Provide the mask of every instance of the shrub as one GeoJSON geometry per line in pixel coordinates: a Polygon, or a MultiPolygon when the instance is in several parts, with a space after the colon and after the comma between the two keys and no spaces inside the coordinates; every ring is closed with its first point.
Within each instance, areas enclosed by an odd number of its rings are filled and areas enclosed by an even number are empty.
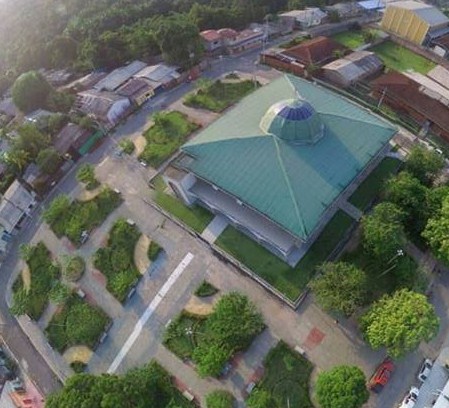
{"type": "Polygon", "coordinates": [[[211,296],[217,293],[218,289],[216,288],[211,284],[205,280],[203,280],[203,281],[200,286],[199,286],[195,292],[195,295],[199,297],[206,297],[211,296]]]}
{"type": "Polygon", "coordinates": [[[134,152],[135,148],[135,146],[133,142],[129,139],[124,139],[119,142],[119,145],[124,153],[127,154],[131,154],[134,152]]]}
{"type": "Polygon", "coordinates": [[[155,241],[153,239],[150,243],[148,250],[148,257],[151,261],[155,261],[162,250],[161,246],[155,241]]]}
{"type": "Polygon", "coordinates": [[[221,390],[217,390],[210,393],[206,396],[206,402],[207,408],[233,408],[235,399],[231,393],[227,391],[221,390]]]}
{"type": "Polygon", "coordinates": [[[99,186],[99,182],[96,180],[95,175],[95,171],[93,165],[89,164],[83,164],[79,169],[77,172],[76,177],[78,181],[84,184],[87,190],[92,190],[99,186]]]}
{"type": "Polygon", "coordinates": [[[79,280],[82,276],[85,270],[85,263],[84,259],[80,256],[71,256],[66,259],[65,263],[65,267],[63,269],[63,274],[65,279],[70,282],[75,282],[79,280]]]}
{"type": "Polygon", "coordinates": [[[134,285],[140,276],[134,263],[134,249],[140,235],[138,228],[134,225],[128,224],[125,219],[118,219],[112,227],[108,241],[107,247],[99,249],[94,256],[94,266],[103,273],[108,278],[107,288],[119,301],[123,302],[132,286],[134,285]]]}
{"type": "Polygon", "coordinates": [[[87,366],[88,365],[80,361],[74,361],[69,364],[75,373],[83,373],[85,370],[87,366]]]}

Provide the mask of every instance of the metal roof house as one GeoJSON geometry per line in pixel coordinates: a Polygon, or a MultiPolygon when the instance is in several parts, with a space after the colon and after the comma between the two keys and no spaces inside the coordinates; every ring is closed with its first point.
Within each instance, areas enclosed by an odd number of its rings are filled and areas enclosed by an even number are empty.
{"type": "Polygon", "coordinates": [[[394,33],[400,37],[419,45],[426,45],[436,38],[449,32],[449,19],[439,10],[435,7],[418,1],[407,0],[405,1],[400,1],[388,4],[381,22],[381,27],[387,31],[394,33]]]}
{"type": "Polygon", "coordinates": [[[363,79],[376,74],[381,71],[383,67],[383,63],[375,53],[367,51],[356,51],[340,59],[334,61],[322,67],[322,71],[325,78],[331,82],[340,86],[345,87],[349,86],[363,79]]]}
{"type": "Polygon", "coordinates": [[[105,77],[98,82],[94,87],[96,90],[103,91],[114,91],[131,78],[135,74],[143,69],[148,65],[141,61],[135,61],[127,65],[114,70],[105,77]]]}
{"type": "Polygon", "coordinates": [[[8,233],[12,233],[20,224],[34,206],[36,204],[35,195],[27,190],[19,181],[15,180],[2,197],[0,201],[0,224],[8,233]]]}
{"type": "Polygon", "coordinates": [[[327,13],[323,11],[317,7],[308,7],[303,10],[294,10],[283,13],[278,16],[285,19],[288,18],[294,20],[295,24],[302,28],[308,28],[314,26],[320,25],[327,17],[327,13]]]}
{"type": "Polygon", "coordinates": [[[393,126],[340,96],[299,78],[286,75],[261,88],[245,98],[231,110],[182,147],[180,156],[164,176],[175,193],[189,205],[197,203],[217,214],[222,214],[235,226],[291,265],[296,264],[335,213],[349,186],[354,186],[366,176],[370,163],[380,158],[389,148],[389,140],[397,132],[393,126]]]}

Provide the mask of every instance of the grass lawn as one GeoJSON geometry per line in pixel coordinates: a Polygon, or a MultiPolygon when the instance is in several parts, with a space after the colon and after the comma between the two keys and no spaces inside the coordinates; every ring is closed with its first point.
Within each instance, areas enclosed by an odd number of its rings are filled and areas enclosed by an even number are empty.
{"type": "Polygon", "coordinates": [[[279,44],[279,48],[287,49],[295,46],[298,45],[307,40],[310,39],[310,36],[306,36],[308,35],[304,36],[301,36],[295,37],[289,41],[279,44]]]}
{"type": "Polygon", "coordinates": [[[185,312],[183,312],[173,321],[172,321],[165,332],[164,345],[177,356],[182,359],[190,359],[195,348],[198,344],[198,336],[201,336],[205,329],[206,318],[189,314],[185,312]]]}
{"type": "Polygon", "coordinates": [[[391,41],[387,41],[371,48],[370,50],[376,53],[383,61],[386,67],[399,71],[413,70],[426,75],[430,70],[436,66],[436,64],[429,60],[421,56],[416,54],[404,47],[399,46],[391,41]]]}
{"type": "Polygon", "coordinates": [[[101,309],[92,306],[82,300],[74,294],[65,304],[52,318],[46,330],[48,340],[52,347],[61,353],[66,349],[72,346],[79,345],[84,345],[93,349],[103,332],[110,319],[101,309]]]}
{"type": "Polygon", "coordinates": [[[354,221],[342,211],[338,211],[306,254],[294,269],[253,240],[234,228],[229,226],[217,239],[216,244],[229,253],[293,301],[297,299],[315,273],[316,267],[326,260],[354,221]]]}
{"type": "Polygon", "coordinates": [[[184,104],[189,107],[206,109],[216,112],[220,112],[237,102],[245,96],[254,91],[257,86],[252,80],[246,80],[238,82],[222,82],[218,80],[205,89],[201,89],[194,93],[188,95],[184,100],[184,104]]]}
{"type": "MultiPolygon", "coordinates": [[[[122,201],[120,195],[109,188],[106,188],[98,195],[90,201],[81,202],[76,200],[71,203],[67,203],[67,207],[62,209],[57,217],[53,218],[49,225],[58,237],[67,236],[74,245],[79,245],[82,232],[86,230],[89,232],[103,223],[110,213],[118,207],[122,201]]],[[[46,213],[50,212],[58,199],[57,197],[46,211],[46,213]]]]}
{"type": "Polygon", "coordinates": [[[106,276],[107,280],[107,288],[109,292],[121,302],[124,302],[131,288],[138,280],[141,276],[136,267],[134,261],[134,250],[137,242],[140,236],[140,232],[136,226],[128,224],[125,219],[118,219],[111,229],[106,247],[98,249],[94,256],[94,266],[106,276]]]}
{"type": "Polygon", "coordinates": [[[155,123],[143,133],[147,143],[143,151],[138,158],[154,167],[158,167],[180,147],[185,141],[188,136],[200,126],[189,121],[187,116],[177,111],[171,111],[173,112],[159,113],[153,117],[155,123]]]}
{"type": "Polygon", "coordinates": [[[281,341],[268,354],[264,362],[265,372],[261,382],[257,385],[256,389],[261,389],[269,392],[273,400],[273,408],[283,408],[288,406],[300,408],[314,408],[309,397],[309,379],[313,368],[311,363],[297,353],[290,349],[290,347],[281,341]]]}
{"type": "Polygon", "coordinates": [[[336,34],[331,37],[331,38],[350,49],[355,49],[366,43],[365,42],[362,29],[357,31],[347,31],[336,34]]]}
{"type": "Polygon", "coordinates": [[[188,207],[176,198],[172,196],[158,191],[156,192],[155,201],[158,205],[191,228],[197,232],[202,233],[206,227],[213,219],[214,215],[202,207],[196,206],[188,207]]]}
{"type": "Polygon", "coordinates": [[[367,208],[380,193],[386,180],[396,173],[401,165],[401,161],[397,159],[386,157],[378,165],[359,186],[351,196],[348,201],[362,211],[365,211],[367,208]]]}
{"type": "Polygon", "coordinates": [[[26,261],[30,271],[31,281],[29,291],[25,287],[21,275],[15,282],[13,286],[13,311],[15,307],[21,305],[19,314],[27,314],[32,319],[37,321],[43,313],[48,303],[48,295],[54,283],[59,279],[60,273],[60,267],[52,262],[51,254],[44,244],[41,242],[35,246],[30,248],[26,261]]]}
{"type": "Polygon", "coordinates": [[[366,299],[367,303],[374,301],[384,294],[391,293],[402,288],[407,288],[419,291],[425,290],[426,285],[426,277],[419,270],[415,261],[407,255],[394,259],[390,264],[379,261],[365,252],[361,244],[352,252],[343,254],[340,260],[351,263],[363,270],[367,274],[368,282],[368,295],[366,299]],[[382,275],[385,271],[393,266],[396,265],[390,271],[382,275]]]}

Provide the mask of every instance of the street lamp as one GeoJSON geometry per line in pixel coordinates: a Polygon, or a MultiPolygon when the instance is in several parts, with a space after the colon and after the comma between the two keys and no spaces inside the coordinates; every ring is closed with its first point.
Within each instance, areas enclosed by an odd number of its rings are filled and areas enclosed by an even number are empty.
{"type": "MultiPolygon", "coordinates": [[[[398,249],[396,252],[396,253],[387,263],[387,265],[389,265],[393,263],[398,257],[404,256],[404,252],[402,249],[398,249]]],[[[397,263],[395,263],[392,265],[380,274],[379,277],[381,277],[385,275],[397,266],[397,263]]]]}

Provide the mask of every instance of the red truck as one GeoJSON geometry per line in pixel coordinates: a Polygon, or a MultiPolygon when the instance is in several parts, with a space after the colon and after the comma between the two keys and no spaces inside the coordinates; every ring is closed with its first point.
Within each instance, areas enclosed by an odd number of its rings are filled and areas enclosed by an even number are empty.
{"type": "Polygon", "coordinates": [[[393,372],[395,367],[393,361],[387,357],[382,362],[377,368],[374,373],[370,379],[368,383],[368,388],[372,391],[376,393],[380,392],[383,388],[388,382],[393,372]]]}

